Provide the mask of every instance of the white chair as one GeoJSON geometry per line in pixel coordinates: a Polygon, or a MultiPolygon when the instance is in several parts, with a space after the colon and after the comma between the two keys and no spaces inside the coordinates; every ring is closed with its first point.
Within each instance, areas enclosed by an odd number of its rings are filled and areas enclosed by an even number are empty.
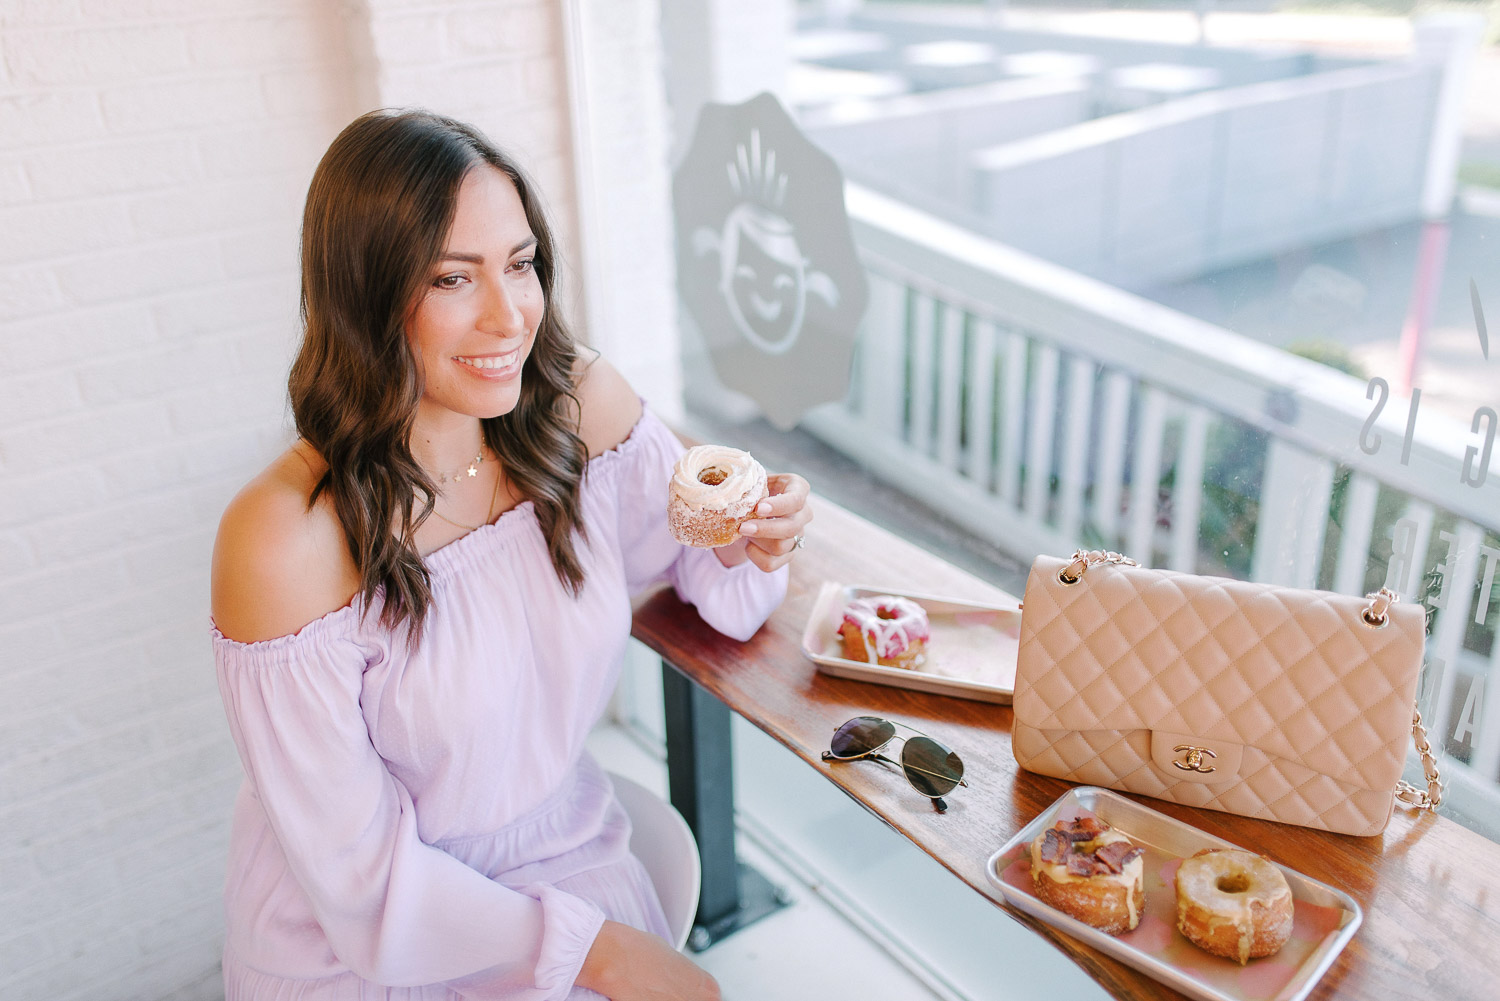
{"type": "Polygon", "coordinates": [[[692,929],[701,887],[701,872],[698,848],[686,821],[669,803],[641,785],[612,771],[609,776],[618,798],[633,824],[629,849],[639,858],[654,884],[677,950],[682,950],[692,929]]]}

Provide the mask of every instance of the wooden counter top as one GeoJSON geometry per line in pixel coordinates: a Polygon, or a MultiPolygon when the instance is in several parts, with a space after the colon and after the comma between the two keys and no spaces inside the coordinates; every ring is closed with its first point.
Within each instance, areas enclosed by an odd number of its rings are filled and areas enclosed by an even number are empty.
{"type": "MultiPolygon", "coordinates": [[[[1010,708],[822,675],[800,652],[800,638],[819,587],[827,580],[1001,602],[1011,596],[826,501],[814,501],[816,516],[793,569],[787,601],[749,643],[737,644],[714,632],[668,590],[649,595],[637,607],[634,634],[717,698],[766,732],[972,887],[1062,950],[1116,997],[1177,998],[1177,992],[1004,905],[983,872],[989,856],[1069,787],[1068,783],[1021,771],[1012,757],[1010,708]],[[940,815],[893,770],[825,764],[819,757],[835,727],[858,714],[883,715],[913,724],[957,750],[965,760],[968,787],[948,796],[949,811],[940,815]]],[[[1248,847],[1351,894],[1365,910],[1365,923],[1310,996],[1319,999],[1456,999],[1500,996],[1500,846],[1444,818],[1399,807],[1384,836],[1355,838],[1138,798],[1141,802],[1213,834],[1248,847]]]]}

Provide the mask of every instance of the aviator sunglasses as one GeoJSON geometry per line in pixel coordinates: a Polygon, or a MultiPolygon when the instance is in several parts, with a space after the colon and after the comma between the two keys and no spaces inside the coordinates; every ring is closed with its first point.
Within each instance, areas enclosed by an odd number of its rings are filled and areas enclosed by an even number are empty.
{"type": "Polygon", "coordinates": [[[945,812],[948,806],[942,798],[959,785],[968,786],[963,777],[964,767],[958,755],[947,747],[910,726],[873,716],[859,716],[849,720],[836,729],[830,743],[830,750],[822,752],[823,761],[850,761],[869,758],[899,766],[910,784],[921,794],[930,798],[938,812],[945,812]],[[897,726],[918,735],[904,738],[899,762],[877,752],[895,739],[897,726]]]}

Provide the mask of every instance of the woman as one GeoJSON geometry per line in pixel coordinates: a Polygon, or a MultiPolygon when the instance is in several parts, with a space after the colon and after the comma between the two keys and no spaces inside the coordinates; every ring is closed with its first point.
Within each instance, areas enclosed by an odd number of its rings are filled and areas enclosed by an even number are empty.
{"type": "Polygon", "coordinates": [[[605,360],[576,348],[551,306],[556,263],[551,236],[529,187],[515,166],[470,127],[427,113],[376,112],[356,120],[332,143],[310,185],[302,238],[304,342],[290,374],[290,396],[300,440],[234,498],[220,525],[213,566],[214,643],[221,693],[246,773],[231,833],[224,970],[227,998],[566,998],[716,999],[717,985],[660,938],[667,930],[648,878],[627,849],[628,821],[582,742],[614,687],[630,625],[629,594],[666,579],[720,632],[745,640],[781,601],[794,542],[810,519],[805,480],[779,475],[739,541],[719,551],[683,549],[665,531],[666,485],[680,446],[605,360]]]}

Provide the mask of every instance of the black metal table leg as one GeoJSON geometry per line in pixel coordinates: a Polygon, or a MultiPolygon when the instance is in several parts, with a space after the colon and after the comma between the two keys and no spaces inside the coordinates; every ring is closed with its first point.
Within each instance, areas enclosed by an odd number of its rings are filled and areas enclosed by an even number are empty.
{"type": "Polygon", "coordinates": [[[723,938],[786,905],[786,895],[761,874],[738,860],[735,851],[734,802],[732,763],[731,714],[729,708],[664,660],[662,670],[670,802],[685,818],[698,843],[702,868],[702,882],[695,924],[688,945],[695,951],[702,951],[723,938]]]}

